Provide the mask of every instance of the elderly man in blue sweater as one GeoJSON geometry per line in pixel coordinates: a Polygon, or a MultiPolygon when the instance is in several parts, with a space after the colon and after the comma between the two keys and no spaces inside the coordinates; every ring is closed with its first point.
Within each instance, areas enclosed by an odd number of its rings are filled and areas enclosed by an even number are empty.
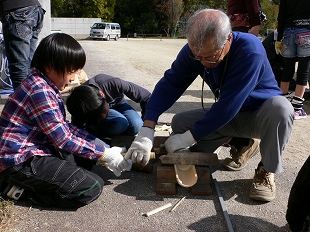
{"type": "Polygon", "coordinates": [[[144,124],[127,153],[125,158],[144,165],[148,162],[153,144],[154,134],[154,128],[160,115],[174,104],[177,100],[198,76],[202,77],[214,94],[216,101],[210,108],[192,110],[176,114],[172,120],[173,135],[169,137],[165,143],[166,151],[173,152],[186,148],[196,151],[211,152],[224,143],[230,143],[232,157],[224,160],[223,165],[230,170],[239,170],[243,168],[248,160],[257,153],[260,147],[261,161],[255,171],[253,182],[250,191],[250,199],[262,201],[272,201],[276,195],[276,188],[274,178],[274,174],[282,171],[281,155],[288,140],[291,132],[294,118],[294,109],[288,100],[282,96],[267,58],[265,50],[261,42],[257,37],[247,33],[232,32],[228,16],[221,11],[212,9],[204,9],[197,12],[190,18],[187,31],[187,38],[188,42],[181,50],[172,65],[157,84],[147,104],[144,124]],[[260,139],[260,144],[256,141],[252,138],[260,139]]]}

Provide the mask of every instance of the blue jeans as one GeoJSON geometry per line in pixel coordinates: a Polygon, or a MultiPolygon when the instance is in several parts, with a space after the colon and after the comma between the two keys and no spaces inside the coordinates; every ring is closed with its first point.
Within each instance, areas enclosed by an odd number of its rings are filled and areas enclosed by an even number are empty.
{"type": "Polygon", "coordinates": [[[309,57],[310,55],[310,31],[309,29],[301,28],[285,28],[283,36],[283,44],[282,53],[283,57],[287,58],[300,57],[309,57]]]}
{"type": "Polygon", "coordinates": [[[30,67],[33,56],[36,49],[38,40],[38,36],[43,26],[43,19],[45,11],[42,7],[38,6],[31,6],[27,7],[21,8],[3,15],[1,18],[2,25],[7,57],[10,64],[10,77],[12,81],[14,89],[25,79],[30,71],[30,67]]]}
{"type": "Polygon", "coordinates": [[[110,109],[108,117],[96,124],[87,125],[87,130],[92,134],[101,139],[109,137],[113,137],[119,135],[136,135],[139,131],[143,124],[143,121],[139,115],[128,103],[124,102],[116,105],[110,109]]]}

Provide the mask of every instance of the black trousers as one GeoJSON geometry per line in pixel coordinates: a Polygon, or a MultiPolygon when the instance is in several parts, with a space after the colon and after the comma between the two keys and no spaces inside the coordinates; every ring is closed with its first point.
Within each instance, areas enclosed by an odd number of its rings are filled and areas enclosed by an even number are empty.
{"type": "Polygon", "coordinates": [[[310,214],[310,197],[309,199],[310,193],[310,158],[309,156],[303,165],[300,170],[295,180],[291,189],[288,201],[288,206],[286,214],[286,219],[289,225],[292,232],[303,231],[308,231],[309,227],[309,222],[307,218],[310,214]]]}
{"type": "Polygon", "coordinates": [[[32,202],[40,206],[45,207],[78,208],[88,204],[97,199],[100,195],[103,189],[104,181],[96,174],[90,171],[95,162],[90,160],[87,160],[75,155],[62,152],[55,150],[55,156],[46,157],[42,156],[35,156],[23,163],[8,169],[0,173],[0,178],[6,180],[4,181],[25,189],[26,191],[26,197],[32,202]]]}

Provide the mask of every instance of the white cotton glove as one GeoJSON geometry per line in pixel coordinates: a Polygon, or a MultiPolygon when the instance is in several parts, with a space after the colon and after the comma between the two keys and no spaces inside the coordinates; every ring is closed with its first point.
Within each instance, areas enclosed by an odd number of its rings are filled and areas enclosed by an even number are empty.
{"type": "Polygon", "coordinates": [[[98,159],[97,164],[104,166],[111,171],[117,176],[120,176],[122,171],[127,171],[131,170],[132,163],[125,160],[122,154],[120,153],[125,152],[126,152],[126,148],[122,147],[115,147],[117,146],[110,148],[106,148],[103,155],[98,159]]]}
{"type": "Polygon", "coordinates": [[[280,54],[282,55],[282,42],[280,41],[275,41],[275,50],[277,55],[280,54]]]}
{"type": "Polygon", "coordinates": [[[107,144],[103,141],[97,138],[96,139],[91,141],[92,144],[103,147],[110,148],[110,145],[107,144]]]}
{"type": "Polygon", "coordinates": [[[125,159],[131,159],[133,163],[137,163],[142,165],[143,166],[144,166],[149,162],[151,150],[153,146],[154,134],[154,130],[148,127],[141,127],[139,134],[138,134],[128,150],[126,156],[125,154],[125,159]]]}
{"type": "Polygon", "coordinates": [[[195,139],[193,138],[192,134],[189,130],[182,134],[176,134],[171,136],[166,140],[165,145],[165,149],[166,149],[168,153],[173,153],[181,149],[185,149],[190,147],[196,143],[195,139]]]}

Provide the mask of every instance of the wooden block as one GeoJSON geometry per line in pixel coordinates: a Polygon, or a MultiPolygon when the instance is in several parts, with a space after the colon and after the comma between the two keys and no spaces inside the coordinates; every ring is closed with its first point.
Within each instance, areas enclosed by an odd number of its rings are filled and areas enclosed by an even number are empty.
{"type": "Polygon", "coordinates": [[[176,184],[174,183],[157,183],[156,186],[156,194],[162,194],[175,195],[176,193],[176,184]]]}
{"type": "Polygon", "coordinates": [[[168,136],[160,136],[158,135],[154,137],[153,148],[160,148],[161,144],[162,146],[168,138],[168,136]]]}
{"type": "Polygon", "coordinates": [[[150,163],[144,166],[141,165],[136,163],[133,163],[132,166],[131,170],[141,172],[148,173],[152,173],[153,171],[153,164],[150,164],[150,163]]]}
{"type": "Polygon", "coordinates": [[[157,183],[177,183],[176,178],[175,171],[173,166],[158,166],[157,169],[157,183]]]}
{"type": "Polygon", "coordinates": [[[160,159],[162,164],[175,164],[202,165],[202,166],[207,165],[214,165],[214,166],[218,165],[218,159],[217,154],[213,153],[193,152],[184,152],[180,153],[168,153],[167,155],[163,155],[158,158],[160,159]]]}
{"type": "Polygon", "coordinates": [[[198,178],[197,182],[201,182],[202,181],[206,183],[212,183],[211,173],[209,168],[208,167],[204,167],[196,166],[196,170],[198,177],[198,178]]]}
{"type": "Polygon", "coordinates": [[[176,182],[177,184],[174,167],[169,165],[170,166],[158,166],[157,169],[157,177],[156,190],[156,194],[167,194],[171,195],[176,194],[176,182]]]}
{"type": "Polygon", "coordinates": [[[191,190],[192,194],[197,195],[212,195],[212,190],[210,184],[203,182],[198,182],[193,186],[192,185],[191,190]]]}
{"type": "Polygon", "coordinates": [[[192,185],[191,190],[192,194],[197,195],[212,195],[212,190],[210,185],[212,182],[211,173],[209,168],[207,167],[202,167],[196,166],[196,170],[198,177],[197,183],[193,186],[192,185]]]}

